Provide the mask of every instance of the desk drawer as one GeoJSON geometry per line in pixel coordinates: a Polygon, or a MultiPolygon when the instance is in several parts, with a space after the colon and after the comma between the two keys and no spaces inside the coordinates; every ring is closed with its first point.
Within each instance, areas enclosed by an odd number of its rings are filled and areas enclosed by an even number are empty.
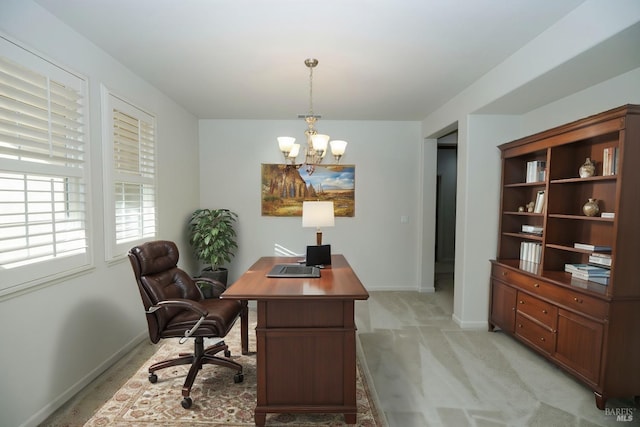
{"type": "Polygon", "coordinates": [[[549,354],[554,353],[555,343],[555,333],[541,325],[526,317],[525,315],[518,313],[516,317],[516,325],[515,334],[519,336],[534,346],[549,354]]]}
{"type": "Polygon", "coordinates": [[[517,310],[528,315],[530,317],[549,327],[550,329],[555,330],[557,326],[557,308],[553,305],[532,296],[523,292],[518,292],[517,303],[517,310]]]}

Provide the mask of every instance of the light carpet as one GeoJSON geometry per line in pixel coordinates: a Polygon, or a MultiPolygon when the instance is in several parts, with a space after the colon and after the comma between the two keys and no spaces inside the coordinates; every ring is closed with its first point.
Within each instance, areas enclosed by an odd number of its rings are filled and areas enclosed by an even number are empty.
{"type": "MultiPolygon", "coordinates": [[[[112,426],[116,427],[205,425],[210,426],[245,426],[254,425],[254,410],[256,403],[256,354],[241,355],[239,333],[233,332],[224,339],[232,353],[232,358],[244,366],[244,381],[237,384],[233,382],[234,370],[207,364],[198,374],[191,393],[194,405],[188,410],[181,407],[182,396],[181,391],[189,366],[172,367],[157,371],[158,382],[153,384],[148,381],[148,367],[155,362],[175,357],[179,353],[193,351],[193,341],[180,345],[177,339],[165,340],[159,345],[157,351],[88,421],[85,426],[112,426]]],[[[366,368],[358,357],[356,386],[357,394],[357,426],[385,426],[384,416],[376,404],[375,392],[369,387],[366,368]]],[[[268,414],[266,426],[308,426],[312,425],[345,426],[343,414],[268,414]]],[[[255,349],[255,335],[250,328],[250,349],[255,349]]],[[[205,345],[210,345],[214,342],[205,340],[205,345]]]]}

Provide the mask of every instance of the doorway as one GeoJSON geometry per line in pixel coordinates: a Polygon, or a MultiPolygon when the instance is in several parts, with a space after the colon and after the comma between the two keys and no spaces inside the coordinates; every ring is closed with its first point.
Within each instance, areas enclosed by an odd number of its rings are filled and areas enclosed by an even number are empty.
{"type": "Polygon", "coordinates": [[[436,193],[436,222],[435,245],[435,260],[436,288],[442,283],[444,278],[448,282],[453,283],[453,278],[455,255],[456,202],[457,174],[457,151],[458,133],[455,131],[437,139],[437,170],[436,193]]]}

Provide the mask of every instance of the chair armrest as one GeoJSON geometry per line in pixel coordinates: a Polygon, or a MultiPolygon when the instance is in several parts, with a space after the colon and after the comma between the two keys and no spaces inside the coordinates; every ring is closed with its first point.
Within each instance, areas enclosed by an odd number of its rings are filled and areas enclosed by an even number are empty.
{"type": "MultiPolygon", "coordinates": [[[[207,283],[211,285],[212,289],[212,293],[215,298],[217,298],[226,290],[226,286],[221,282],[217,280],[205,277],[193,277],[193,279],[196,283],[201,282],[207,283]]],[[[202,289],[201,292],[202,294],[202,289]]]]}
{"type": "Polygon", "coordinates": [[[208,311],[197,302],[192,300],[184,299],[176,299],[172,300],[166,300],[158,302],[157,304],[149,308],[146,312],[150,314],[164,307],[178,307],[194,311],[200,315],[199,319],[191,329],[186,330],[184,336],[180,338],[179,343],[182,344],[197,330],[208,314],[208,311]]]}
{"type": "Polygon", "coordinates": [[[166,307],[175,307],[192,310],[199,314],[201,316],[207,316],[208,312],[203,306],[196,301],[187,299],[174,299],[172,300],[166,300],[158,302],[156,305],[150,307],[147,313],[150,314],[156,311],[161,308],[166,307]]]}

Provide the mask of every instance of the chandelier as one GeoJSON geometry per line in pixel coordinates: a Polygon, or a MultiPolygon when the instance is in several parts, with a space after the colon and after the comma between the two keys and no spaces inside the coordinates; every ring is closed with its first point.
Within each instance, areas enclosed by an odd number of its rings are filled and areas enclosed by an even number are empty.
{"type": "Polygon", "coordinates": [[[307,124],[307,128],[305,132],[307,144],[305,148],[305,161],[301,164],[297,164],[296,159],[300,150],[300,144],[295,143],[296,138],[293,137],[283,136],[277,138],[280,150],[285,158],[285,163],[289,163],[297,168],[304,164],[309,175],[315,170],[315,166],[320,164],[323,160],[326,154],[328,145],[330,146],[332,154],[337,164],[345,153],[347,142],[342,140],[334,140],[330,141],[329,135],[319,134],[315,127],[316,122],[322,117],[319,115],[315,115],[313,111],[313,70],[318,64],[318,60],[309,58],[304,61],[305,65],[309,68],[309,112],[303,115],[299,115],[298,118],[303,118],[307,124]]]}

